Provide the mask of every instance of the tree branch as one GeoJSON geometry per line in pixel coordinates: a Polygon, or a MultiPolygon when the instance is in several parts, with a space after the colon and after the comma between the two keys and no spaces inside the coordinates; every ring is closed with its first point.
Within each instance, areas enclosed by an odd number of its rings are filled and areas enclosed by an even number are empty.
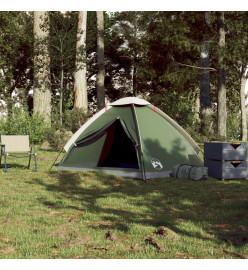
{"type": "Polygon", "coordinates": [[[177,62],[178,61],[175,61],[178,65],[192,68],[204,70],[214,71],[218,71],[214,68],[208,67],[210,68],[206,67],[202,67],[190,65],[185,64],[177,62]]]}

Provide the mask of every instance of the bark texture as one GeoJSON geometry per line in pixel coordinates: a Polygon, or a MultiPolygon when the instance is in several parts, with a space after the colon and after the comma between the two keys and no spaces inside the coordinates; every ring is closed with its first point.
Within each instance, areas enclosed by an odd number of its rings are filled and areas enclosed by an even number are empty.
{"type": "Polygon", "coordinates": [[[97,64],[98,68],[97,79],[97,106],[99,110],[105,107],[105,88],[104,84],[105,76],[105,72],[104,53],[104,16],[103,11],[96,11],[97,19],[97,27],[98,31],[97,32],[97,64]]]}
{"type": "Polygon", "coordinates": [[[243,72],[242,71],[241,80],[240,95],[240,99],[241,117],[241,127],[242,137],[242,141],[247,141],[247,119],[245,103],[245,88],[247,77],[246,79],[245,72],[245,68],[243,72]]]}
{"type": "MultiPolygon", "coordinates": [[[[210,67],[209,46],[209,41],[205,41],[201,43],[200,59],[201,65],[203,69],[201,78],[200,93],[200,111],[201,115],[205,116],[211,114],[211,109],[210,88],[210,72],[209,67],[210,67]]],[[[208,25],[210,24],[210,12],[206,10],[205,15],[205,20],[208,25]]]]}
{"type": "Polygon", "coordinates": [[[49,43],[49,12],[43,11],[34,11],[34,22],[33,26],[34,38],[34,96],[33,101],[34,113],[38,113],[44,117],[46,122],[51,122],[51,83],[50,66],[49,43]]]}
{"type": "Polygon", "coordinates": [[[218,119],[217,126],[218,134],[223,137],[226,137],[226,114],[226,86],[225,79],[226,75],[225,68],[225,38],[224,17],[224,12],[218,12],[218,44],[219,48],[218,67],[218,119]]]}
{"type": "Polygon", "coordinates": [[[74,108],[78,108],[83,110],[86,114],[88,110],[87,82],[86,75],[87,68],[86,70],[86,53],[85,49],[86,43],[86,38],[87,16],[87,11],[79,11],[78,14],[78,30],[77,34],[76,53],[77,51],[75,67],[76,69],[74,75],[74,97],[75,95],[74,104],[74,108]]]}

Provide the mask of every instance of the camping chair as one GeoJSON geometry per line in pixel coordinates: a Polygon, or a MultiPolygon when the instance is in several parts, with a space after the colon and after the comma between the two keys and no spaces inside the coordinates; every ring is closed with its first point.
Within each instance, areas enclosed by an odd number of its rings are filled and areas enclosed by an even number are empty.
{"type": "Polygon", "coordinates": [[[31,147],[30,148],[29,139],[29,135],[3,135],[1,132],[1,142],[0,147],[1,145],[1,150],[0,167],[1,165],[2,156],[4,156],[5,168],[5,172],[10,172],[7,166],[7,156],[11,156],[13,157],[20,158],[29,157],[28,170],[30,166],[31,157],[34,156],[35,162],[35,167],[33,171],[37,172],[37,161],[36,156],[35,145],[31,145],[31,147]],[[33,148],[33,152],[32,154],[32,150],[33,148]]]}

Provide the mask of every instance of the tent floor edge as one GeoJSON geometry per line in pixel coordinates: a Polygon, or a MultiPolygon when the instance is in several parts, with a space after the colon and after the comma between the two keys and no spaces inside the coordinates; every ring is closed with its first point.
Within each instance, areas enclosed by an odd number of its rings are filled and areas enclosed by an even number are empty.
{"type": "Polygon", "coordinates": [[[118,170],[108,169],[102,167],[96,168],[82,168],[66,166],[59,165],[58,167],[57,165],[57,170],[79,171],[96,171],[105,173],[122,177],[126,177],[134,179],[140,179],[138,180],[148,181],[146,180],[151,179],[162,178],[171,177],[171,175],[172,171],[168,171],[150,172],[146,172],[146,178],[143,178],[143,174],[140,170],[136,172],[132,171],[132,172],[118,170]]]}

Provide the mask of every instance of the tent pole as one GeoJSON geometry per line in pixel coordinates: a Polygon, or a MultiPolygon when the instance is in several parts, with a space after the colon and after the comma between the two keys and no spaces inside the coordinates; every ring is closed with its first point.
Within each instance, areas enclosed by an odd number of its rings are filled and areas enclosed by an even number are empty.
{"type": "Polygon", "coordinates": [[[58,158],[62,152],[63,150],[63,146],[57,157],[50,168],[49,171],[51,170],[58,158]]]}
{"type": "Polygon", "coordinates": [[[146,180],[146,176],[144,163],[143,152],[142,145],[140,137],[140,133],[139,129],[138,122],[135,110],[135,106],[136,105],[132,104],[132,111],[134,119],[136,129],[137,137],[138,135],[139,151],[140,159],[141,163],[142,173],[142,177],[145,182],[146,180]]]}

